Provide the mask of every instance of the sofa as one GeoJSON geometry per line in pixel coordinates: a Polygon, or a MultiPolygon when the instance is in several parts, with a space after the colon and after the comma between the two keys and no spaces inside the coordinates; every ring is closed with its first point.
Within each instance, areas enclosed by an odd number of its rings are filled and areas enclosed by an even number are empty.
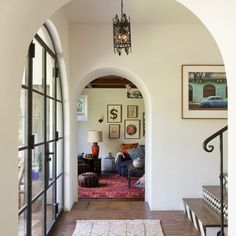
{"type": "Polygon", "coordinates": [[[138,143],[128,144],[124,144],[122,143],[120,147],[120,151],[117,154],[115,160],[117,167],[118,172],[120,175],[121,176],[127,177],[128,171],[129,166],[131,165],[132,169],[132,176],[136,176],[140,177],[143,176],[144,172],[143,173],[138,170],[136,172],[134,167],[133,169],[133,161],[138,158],[145,159],[145,146],[143,145],[138,145],[138,143]]]}

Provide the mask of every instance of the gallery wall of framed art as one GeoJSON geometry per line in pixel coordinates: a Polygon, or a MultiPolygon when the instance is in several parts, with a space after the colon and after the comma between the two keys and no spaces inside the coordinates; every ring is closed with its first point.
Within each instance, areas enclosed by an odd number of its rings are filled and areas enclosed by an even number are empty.
{"type": "Polygon", "coordinates": [[[99,143],[100,151],[100,155],[106,157],[108,152],[112,152],[113,156],[116,154],[121,143],[128,143],[137,142],[143,144],[145,143],[144,118],[145,107],[143,98],[128,98],[126,88],[122,89],[85,89],[82,95],[86,95],[88,98],[87,102],[88,114],[88,120],[82,122],[78,122],[78,150],[87,153],[91,152],[91,145],[87,141],[87,133],[88,129],[95,130],[99,130],[103,132],[103,142],[99,143]],[[125,130],[125,125],[130,127],[128,133],[125,130]],[[135,126],[133,132],[131,128],[135,126]],[[135,123],[132,123],[133,119],[135,123]]]}

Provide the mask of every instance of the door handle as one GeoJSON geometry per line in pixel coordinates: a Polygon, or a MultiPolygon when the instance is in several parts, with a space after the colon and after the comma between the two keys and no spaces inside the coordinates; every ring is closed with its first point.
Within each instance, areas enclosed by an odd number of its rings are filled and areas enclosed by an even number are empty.
{"type": "Polygon", "coordinates": [[[53,155],[54,153],[55,152],[51,152],[47,151],[46,155],[47,153],[46,157],[47,156],[46,160],[49,161],[53,160],[51,159],[53,158],[49,157],[49,155],[53,155]]]}

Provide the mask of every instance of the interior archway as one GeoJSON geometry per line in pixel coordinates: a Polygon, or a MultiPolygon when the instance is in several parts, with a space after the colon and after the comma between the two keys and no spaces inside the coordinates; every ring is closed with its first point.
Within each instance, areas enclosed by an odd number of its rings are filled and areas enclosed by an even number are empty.
{"type": "MultiPolygon", "coordinates": [[[[107,67],[103,68],[99,68],[92,71],[85,75],[77,86],[78,95],[82,93],[84,87],[95,79],[101,77],[106,76],[111,74],[120,77],[125,78],[130,81],[138,87],[141,92],[143,96],[145,107],[145,146],[146,144],[145,153],[145,183],[146,181],[145,190],[145,200],[150,199],[151,183],[150,172],[151,160],[150,155],[151,157],[150,141],[151,137],[150,136],[151,123],[150,122],[151,118],[150,113],[151,115],[151,104],[149,95],[147,90],[145,86],[138,76],[131,72],[122,68],[112,67],[107,67]]],[[[78,96],[76,96],[76,101],[78,98],[78,96]]]]}
{"type": "Polygon", "coordinates": [[[135,182],[144,175],[144,165],[137,169],[133,168],[133,160],[139,158],[145,165],[145,124],[144,122],[145,106],[142,95],[136,85],[126,78],[112,74],[97,78],[89,82],[82,92],[78,99],[80,106],[77,106],[78,130],[78,151],[80,157],[78,163],[78,199],[111,199],[144,200],[144,185],[135,186],[135,182]],[[91,153],[91,144],[87,143],[88,130],[102,131],[103,138],[99,144],[100,149],[99,156],[91,159],[88,153],[91,153]],[[98,175],[99,183],[98,187],[90,189],[83,188],[83,174],[89,171],[95,172],[98,175]],[[134,127],[132,133],[127,130],[128,127],[134,127]],[[138,92],[140,96],[135,96],[138,92]]]}

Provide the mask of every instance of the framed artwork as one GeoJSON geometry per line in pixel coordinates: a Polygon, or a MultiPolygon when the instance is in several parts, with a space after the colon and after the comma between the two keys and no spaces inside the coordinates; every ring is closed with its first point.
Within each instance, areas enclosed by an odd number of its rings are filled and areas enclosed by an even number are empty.
{"type": "Polygon", "coordinates": [[[77,120],[80,121],[86,121],[88,118],[88,96],[86,95],[80,95],[77,102],[77,120]]]}
{"type": "Polygon", "coordinates": [[[140,137],[140,120],[136,119],[134,120],[125,120],[124,123],[124,138],[129,139],[139,139],[140,137]]]}
{"type": "Polygon", "coordinates": [[[138,106],[136,105],[128,105],[127,108],[127,118],[137,118],[138,116],[138,106]]]}
{"type": "Polygon", "coordinates": [[[132,87],[128,84],[126,84],[127,98],[143,98],[143,97],[141,93],[141,92],[137,89],[130,88],[132,87]]]}
{"type": "Polygon", "coordinates": [[[122,122],[122,105],[118,104],[111,104],[107,105],[107,122],[110,123],[118,123],[122,122]]]}
{"type": "Polygon", "coordinates": [[[109,138],[112,139],[119,139],[120,137],[120,125],[118,124],[109,124],[109,138]]]}
{"type": "Polygon", "coordinates": [[[227,80],[224,65],[182,65],[182,119],[220,119],[227,118],[228,97],[227,84],[227,80]]]}
{"type": "Polygon", "coordinates": [[[145,136],[145,112],[143,112],[143,136],[145,136]]]}

